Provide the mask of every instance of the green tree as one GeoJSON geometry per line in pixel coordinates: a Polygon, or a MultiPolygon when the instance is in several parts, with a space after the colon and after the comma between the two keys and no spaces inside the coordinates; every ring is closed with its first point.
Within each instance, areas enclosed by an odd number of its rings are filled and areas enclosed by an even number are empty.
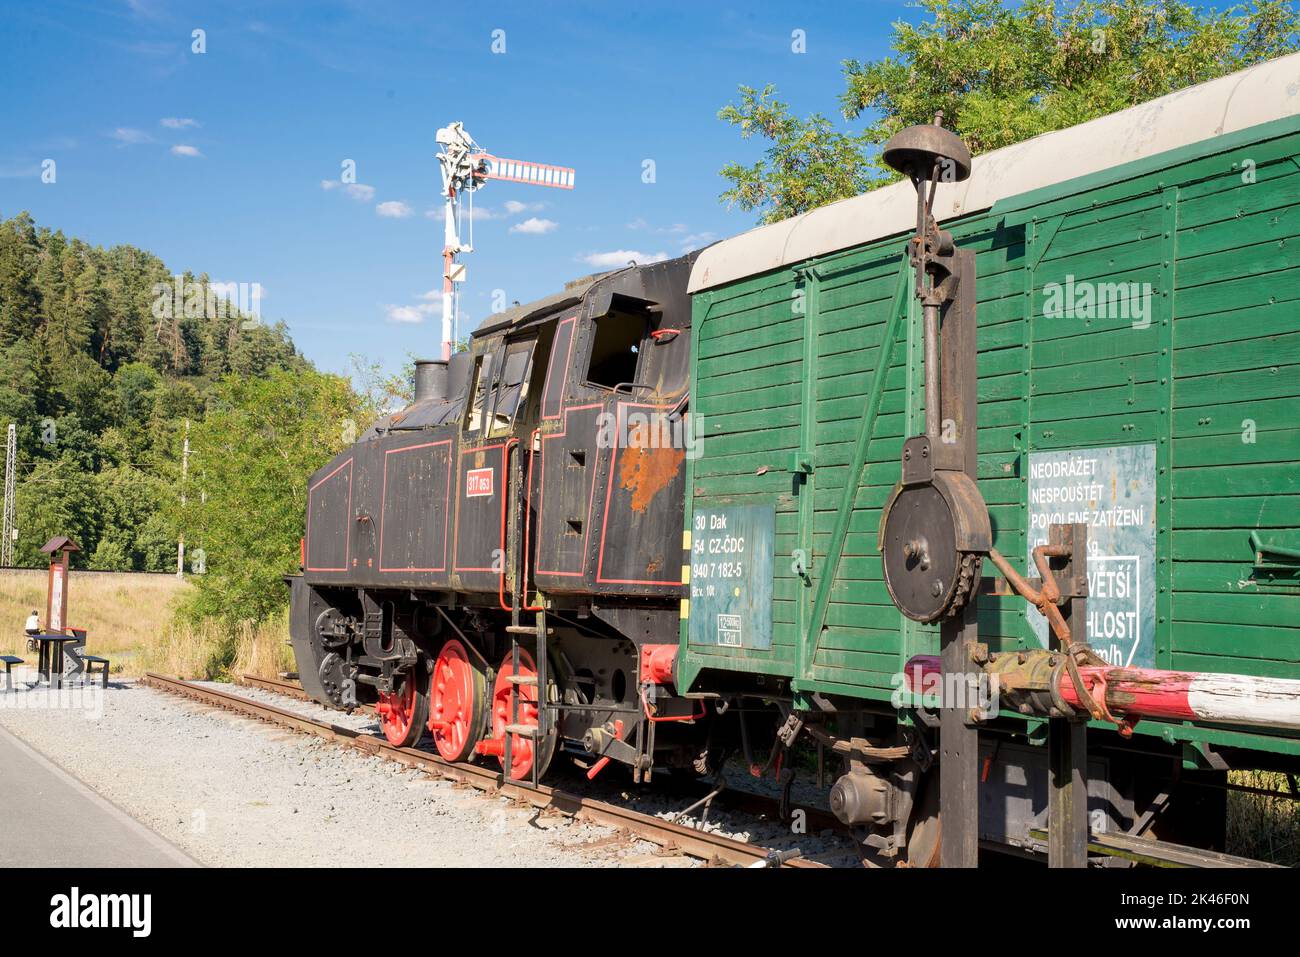
{"type": "Polygon", "coordinates": [[[348,438],[363,427],[362,412],[347,379],[306,369],[293,371],[276,368],[261,378],[231,375],[219,383],[205,419],[192,427],[190,467],[185,509],[178,509],[178,524],[183,530],[192,559],[200,551],[204,573],[191,576],[197,587],[185,611],[193,618],[213,617],[228,622],[264,620],[283,608],[288,598],[281,576],[296,570],[305,517],[307,479],[311,473],[346,444],[348,438]]]}
{"type": "Polygon", "coordinates": [[[74,459],[55,459],[38,462],[17,488],[16,515],[19,537],[15,555],[15,564],[37,568],[47,563],[47,558],[38,551],[51,537],[68,534],[83,549],[72,556],[73,566],[85,568],[98,543],[103,521],[94,477],[86,475],[74,459]]]}
{"type": "Polygon", "coordinates": [[[385,373],[382,360],[374,360],[360,354],[352,353],[349,360],[353,370],[351,378],[352,387],[357,394],[363,417],[369,421],[388,411],[404,407],[412,401],[414,396],[414,383],[415,357],[409,352],[399,372],[390,374],[385,373]]]}
{"type": "Polygon", "coordinates": [[[836,132],[828,118],[816,113],[804,119],[791,115],[787,104],[775,99],[775,87],[768,85],[761,91],[741,85],[739,103],[726,105],[717,116],[738,128],[743,139],[758,135],[770,143],[763,158],[749,167],[739,163],[728,164],[720,173],[734,184],[721,195],[723,202],[747,210],[765,209],[764,222],[774,222],[833,201],[863,192],[870,187],[873,171],[865,151],[870,139],[867,135],[836,132]]]}
{"type": "Polygon", "coordinates": [[[893,23],[892,55],[873,61],[845,60],[841,111],[846,120],[868,119],[861,135],[840,134],[815,114],[807,121],[791,120],[783,105],[770,103],[771,87],[760,98],[743,86],[741,105],[724,108],[720,117],[772,142],[766,157],[751,168],[732,163],[721,174],[733,183],[721,199],[762,213],[763,222],[772,222],[892,181],[896,176],[879,162],[878,147],[897,131],[911,124],[930,122],[939,109],[976,154],[1083,122],[1299,49],[1300,15],[1287,0],[1261,0],[1221,11],[1176,0],[920,0],[921,21],[893,23]],[[860,155],[850,160],[850,176],[827,176],[821,157],[842,154],[850,143],[861,145],[860,155]]]}
{"type": "MultiPolygon", "coordinates": [[[[209,409],[217,410],[217,432],[237,421],[250,432],[225,434],[230,459],[261,488],[288,488],[292,476],[300,483],[328,451],[292,423],[313,413],[306,394],[319,386],[364,422],[370,406],[354,398],[345,380],[318,376],[295,348],[283,323],[266,325],[234,309],[211,309],[202,293],[208,276],[185,274],[184,280],[197,282],[201,294],[175,301],[172,271],[156,256],[129,245],[104,249],[36,223],[27,212],[0,222],[0,436],[11,422],[18,433],[18,562],[43,565],[38,549],[51,535],[68,533],[81,544],[77,565],[120,570],[171,570],[175,565],[177,535],[182,527],[219,558],[214,584],[231,568],[253,584],[219,593],[235,602],[222,617],[242,617],[244,597],[271,579],[254,574],[265,554],[216,519],[206,537],[203,523],[216,513],[203,506],[203,484],[191,481],[187,507],[197,509],[188,525],[178,508],[182,450],[187,419],[200,441],[209,409]],[[274,460],[278,473],[260,458],[273,447],[290,449],[293,461],[274,460]],[[266,395],[258,390],[281,371],[290,376],[266,395]],[[270,430],[290,436],[282,443],[262,440],[270,430]]],[[[297,538],[265,513],[277,569],[297,538]]],[[[216,499],[243,516],[251,513],[237,496],[222,497],[221,476],[214,477],[216,499]]],[[[302,503],[287,502],[283,520],[301,522],[302,503]]],[[[346,431],[337,426],[328,430],[336,446],[346,431]]],[[[252,617],[263,614],[254,600],[252,617]]]]}
{"type": "Polygon", "coordinates": [[[34,334],[39,327],[41,319],[41,303],[36,277],[39,248],[33,221],[28,213],[24,212],[0,225],[0,345],[8,345],[34,334]]]}
{"type": "Polygon", "coordinates": [[[153,423],[152,416],[158,391],[163,377],[150,366],[140,362],[134,362],[121,367],[113,378],[114,392],[119,412],[118,428],[127,440],[130,455],[133,462],[141,460],[149,446],[154,433],[150,427],[153,423]]]}
{"type": "Polygon", "coordinates": [[[174,569],[174,540],[168,528],[164,537],[165,545],[163,550],[170,560],[159,555],[158,529],[154,520],[174,492],[162,479],[126,465],[104,469],[96,478],[100,514],[102,519],[101,531],[91,558],[91,566],[95,568],[140,571],[161,571],[174,569]]]}

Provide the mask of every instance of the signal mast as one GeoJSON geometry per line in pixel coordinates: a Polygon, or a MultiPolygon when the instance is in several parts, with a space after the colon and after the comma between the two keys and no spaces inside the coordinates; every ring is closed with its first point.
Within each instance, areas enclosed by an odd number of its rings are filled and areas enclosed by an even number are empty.
{"type": "Polygon", "coordinates": [[[472,252],[472,194],[493,179],[570,190],[574,189],[575,169],[502,158],[484,152],[465,130],[461,122],[455,122],[437,131],[436,141],[442,149],[438,154],[443,186],[445,230],[443,257],[442,324],[442,359],[449,359],[458,333],[457,298],[454,284],[465,281],[465,265],[456,261],[459,254],[472,252]],[[463,244],[461,233],[462,201],[468,194],[470,213],[469,242],[463,244]]]}

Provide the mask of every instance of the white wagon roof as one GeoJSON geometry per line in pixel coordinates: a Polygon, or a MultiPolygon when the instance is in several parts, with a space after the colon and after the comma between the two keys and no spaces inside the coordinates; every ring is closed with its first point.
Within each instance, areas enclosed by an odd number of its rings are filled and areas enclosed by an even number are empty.
{"type": "MultiPolygon", "coordinates": [[[[997,201],[1229,133],[1300,113],[1300,53],[1296,53],[1059,131],[1052,132],[975,157],[971,178],[956,185],[941,185],[935,201],[935,215],[939,221],[991,208],[997,201]]],[[[687,291],[695,292],[912,229],[915,222],[915,193],[910,183],[900,182],[720,241],[701,252],[692,270],[687,291]]]]}

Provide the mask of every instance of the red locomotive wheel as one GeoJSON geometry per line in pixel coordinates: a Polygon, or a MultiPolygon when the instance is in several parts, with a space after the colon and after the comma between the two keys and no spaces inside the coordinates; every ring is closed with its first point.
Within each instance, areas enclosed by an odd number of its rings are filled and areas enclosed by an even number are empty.
{"type": "Polygon", "coordinates": [[[386,738],[394,746],[414,746],[423,734],[428,715],[429,703],[428,685],[424,678],[423,664],[418,664],[415,668],[406,674],[395,693],[380,692],[375,710],[386,738]]]}
{"type": "MultiPolygon", "coordinates": [[[[515,684],[509,680],[513,672],[511,655],[507,654],[498,670],[493,690],[492,713],[492,737],[479,748],[481,752],[495,755],[504,768],[506,727],[511,723],[511,699],[517,688],[518,704],[516,725],[536,727],[538,720],[538,688],[536,684],[515,684]]],[[[538,761],[538,777],[542,776],[548,767],[555,748],[555,736],[553,732],[540,742],[539,754],[535,756],[533,739],[518,733],[512,734],[511,747],[511,766],[508,770],[508,777],[513,780],[531,779],[535,757],[538,761]]],[[[527,651],[519,649],[519,675],[536,678],[535,660],[527,651]]]]}
{"type": "Polygon", "coordinates": [[[474,756],[476,744],[482,735],[485,722],[486,677],[483,669],[470,654],[462,642],[451,638],[442,647],[434,666],[431,682],[429,727],[439,754],[448,761],[464,761],[474,756]]]}

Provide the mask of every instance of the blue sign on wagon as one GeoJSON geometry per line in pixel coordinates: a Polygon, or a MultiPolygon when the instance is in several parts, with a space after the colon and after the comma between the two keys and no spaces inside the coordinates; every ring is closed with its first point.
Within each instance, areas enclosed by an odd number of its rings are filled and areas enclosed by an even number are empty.
{"type": "Polygon", "coordinates": [[[775,509],[770,505],[697,507],[692,519],[689,640],[693,644],[764,650],[770,649],[772,626],[771,614],[775,509]]]}
{"type": "MultiPolygon", "coordinates": [[[[1154,444],[1038,452],[1029,455],[1028,498],[1029,523],[1028,552],[1030,575],[1038,574],[1032,563],[1032,548],[1047,541],[1049,525],[1083,522],[1088,525],[1088,640],[1099,655],[1115,666],[1154,666],[1155,613],[1156,449],[1154,444]]],[[[1047,646],[1048,627],[1044,617],[1031,611],[1028,616],[1042,645],[1047,646]]]]}

